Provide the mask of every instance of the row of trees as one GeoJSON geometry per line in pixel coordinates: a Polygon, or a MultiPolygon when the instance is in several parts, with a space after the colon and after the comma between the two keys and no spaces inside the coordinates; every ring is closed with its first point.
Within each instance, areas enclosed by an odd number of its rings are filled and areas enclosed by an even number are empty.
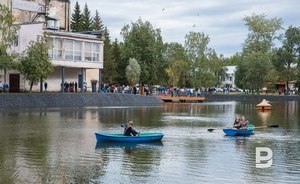
{"type": "MultiPolygon", "coordinates": [[[[229,58],[224,58],[222,54],[218,55],[214,49],[208,47],[210,40],[209,36],[204,33],[198,32],[189,32],[185,37],[185,41],[184,45],[177,43],[163,43],[160,30],[153,27],[150,22],[139,19],[135,22],[125,25],[121,30],[121,35],[124,41],[119,43],[117,39],[112,43],[108,31],[105,27],[103,31],[105,38],[104,67],[103,72],[105,82],[113,84],[124,84],[134,81],[124,76],[131,76],[134,74],[126,74],[126,67],[130,64],[129,62],[132,58],[138,62],[131,62],[139,65],[140,71],[136,72],[139,77],[138,83],[156,84],[183,87],[206,87],[220,86],[222,78],[226,77],[226,72],[223,66],[232,65],[237,65],[236,79],[236,83],[239,88],[259,91],[263,87],[274,88],[276,82],[281,81],[285,81],[287,87],[290,80],[295,80],[300,81],[299,63],[300,45],[300,28],[291,26],[287,29],[283,35],[279,34],[283,23],[280,18],[274,18],[268,19],[266,15],[254,15],[244,17],[243,20],[249,31],[248,37],[243,44],[243,49],[241,53],[237,53],[229,58]],[[277,41],[282,42],[282,47],[277,48],[273,45],[277,41]]],[[[79,7],[75,5],[74,15],[79,7]]],[[[84,13],[88,9],[86,4],[84,13]]]]}
{"type": "MultiPolygon", "coordinates": [[[[135,22],[126,25],[121,29],[122,43],[117,40],[111,41],[110,35],[108,29],[102,23],[100,16],[97,12],[95,17],[91,17],[86,4],[82,14],[77,1],[71,22],[72,31],[76,32],[87,31],[102,31],[105,38],[103,80],[107,83],[120,85],[129,83],[133,84],[137,83],[153,85],[153,84],[184,87],[206,87],[220,86],[221,78],[225,76],[224,66],[229,65],[237,65],[236,80],[236,84],[241,88],[254,89],[258,91],[264,86],[273,84],[277,81],[281,81],[300,80],[299,64],[300,42],[300,28],[291,26],[287,29],[283,35],[277,34],[282,28],[282,20],[277,18],[267,19],[266,15],[256,15],[246,16],[243,20],[250,31],[243,45],[243,51],[231,57],[227,58],[217,54],[214,49],[208,47],[210,40],[209,36],[200,32],[189,32],[185,37],[184,45],[177,43],[164,43],[161,34],[161,30],[153,27],[150,22],[139,19],[135,22]],[[276,40],[281,41],[282,46],[277,48],[273,45],[276,40]],[[93,26],[80,27],[80,25],[95,25],[93,26]],[[75,17],[81,17],[76,20],[75,17]]],[[[1,53],[0,58],[0,68],[5,70],[15,67],[19,69],[27,78],[33,84],[46,78],[47,74],[51,71],[50,61],[45,52],[35,52],[36,49],[48,49],[46,38],[41,38],[36,42],[32,42],[22,57],[14,57],[14,53],[7,53],[8,48],[13,44],[16,37],[17,26],[12,25],[13,22],[10,11],[1,6],[1,16],[6,18],[0,20],[1,43],[0,48],[1,53]],[[46,73],[42,73],[39,65],[35,65],[32,57],[39,58],[44,58],[45,64],[49,70],[44,70],[46,73]],[[24,64],[26,60],[28,63],[33,63],[32,69],[38,68],[31,74],[36,76],[30,78],[25,69],[31,67],[24,64]],[[13,64],[15,60],[22,61],[15,65],[13,64]]]]}
{"type": "MultiPolygon", "coordinates": [[[[126,74],[126,66],[134,64],[140,65],[140,72],[136,76],[140,76],[138,82],[141,83],[165,85],[183,87],[205,87],[220,86],[222,78],[226,76],[226,72],[223,66],[232,65],[237,65],[236,82],[237,86],[244,89],[246,88],[258,91],[263,87],[274,88],[276,82],[281,81],[285,81],[288,87],[289,81],[294,80],[300,81],[299,62],[300,64],[300,28],[291,26],[281,36],[279,32],[282,28],[283,21],[279,18],[270,18],[269,20],[265,14],[258,15],[254,14],[253,15],[244,17],[243,20],[248,28],[249,32],[247,39],[243,42],[243,49],[241,53],[237,53],[229,58],[224,58],[222,54],[218,55],[214,49],[208,47],[210,40],[209,36],[204,33],[198,32],[189,32],[185,37],[185,41],[184,45],[177,43],[163,43],[160,30],[153,27],[150,22],[139,19],[135,22],[125,25],[121,30],[121,35],[124,41],[119,43],[118,40],[111,41],[108,29],[104,25],[103,33],[105,37],[104,66],[104,81],[113,84],[123,84],[135,82],[137,81],[124,76],[131,76],[134,74],[126,74]],[[274,42],[281,42],[282,47],[276,48],[274,42]],[[138,62],[128,62],[132,59],[138,62]]],[[[76,14],[78,5],[75,5],[74,15],[76,14]]],[[[88,9],[86,4],[84,9],[88,9]]]]}
{"type": "Polygon", "coordinates": [[[95,15],[92,19],[90,11],[88,8],[87,4],[85,4],[83,11],[80,8],[80,6],[78,2],[76,2],[74,8],[74,12],[71,17],[71,29],[73,32],[92,31],[103,31],[104,27],[100,16],[98,10],[96,10],[95,15]]]}
{"type": "MultiPolygon", "coordinates": [[[[186,40],[184,46],[178,43],[163,43],[161,34],[161,30],[153,27],[149,21],[143,22],[141,18],[136,21],[126,25],[121,29],[121,35],[124,41],[119,43],[116,38],[112,43],[107,27],[102,25],[103,29],[102,31],[105,38],[103,80],[107,83],[120,85],[132,83],[169,85],[183,87],[211,87],[220,84],[220,77],[225,75],[224,66],[224,58],[218,56],[216,52],[208,46],[210,40],[209,36],[203,33],[191,32],[186,35],[186,40]],[[134,72],[131,70],[131,74],[126,73],[128,67],[132,69],[136,68],[141,68],[134,72]],[[133,60],[138,62],[128,62],[133,60]],[[135,79],[139,76],[138,80],[135,79]]],[[[72,31],[76,32],[83,31],[77,29],[82,19],[75,19],[75,17],[89,17],[90,22],[86,25],[93,25],[95,18],[82,14],[78,2],[76,2],[71,23],[72,31]]],[[[98,30],[91,27],[87,27],[83,30],[88,31],[98,30]]],[[[83,12],[89,12],[86,3],[83,12]]]]}
{"type": "MultiPolygon", "coordinates": [[[[248,36],[244,43],[243,52],[237,56],[238,60],[237,64],[236,81],[238,87],[252,89],[258,91],[264,87],[268,87],[270,89],[275,89],[275,84],[279,81],[285,81],[287,88],[291,80],[295,80],[300,81],[300,69],[299,71],[300,63],[300,27],[296,27],[290,26],[283,35],[277,34],[278,31],[282,29],[282,20],[277,18],[267,19],[265,15],[251,15],[253,16],[243,18],[249,30],[248,36]],[[282,46],[278,48],[274,47],[274,40],[278,40],[281,42],[282,46]]],[[[299,87],[299,81],[296,85],[299,87]]]]}

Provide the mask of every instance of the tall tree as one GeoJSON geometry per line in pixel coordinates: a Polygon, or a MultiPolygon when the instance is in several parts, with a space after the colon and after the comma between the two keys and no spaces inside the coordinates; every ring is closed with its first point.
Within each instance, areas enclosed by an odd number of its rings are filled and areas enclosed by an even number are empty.
{"type": "Polygon", "coordinates": [[[95,17],[93,18],[93,22],[92,29],[95,31],[103,31],[104,29],[104,28],[101,17],[100,16],[98,10],[96,10],[95,17]]]}
{"type": "Polygon", "coordinates": [[[191,62],[191,71],[190,71],[192,83],[193,87],[198,88],[203,87],[207,88],[210,87],[215,86],[219,79],[211,59],[215,59],[212,55],[216,56],[214,49],[208,48],[208,44],[210,40],[208,36],[203,33],[195,32],[191,32],[185,36],[185,47],[189,61],[191,62]]]}
{"type": "Polygon", "coordinates": [[[282,40],[282,47],[278,49],[277,50],[275,58],[273,60],[274,65],[280,75],[282,80],[284,80],[286,84],[286,90],[290,90],[287,88],[289,85],[289,81],[292,79],[296,80],[295,79],[296,75],[296,71],[297,71],[295,67],[291,67],[297,63],[300,53],[300,28],[290,26],[285,32],[285,33],[282,40]]]}
{"type": "Polygon", "coordinates": [[[71,28],[72,32],[79,32],[83,30],[82,23],[82,16],[79,3],[77,2],[79,1],[76,1],[74,9],[74,13],[72,13],[71,20],[71,28]]]}
{"type": "Polygon", "coordinates": [[[13,24],[14,20],[12,14],[12,13],[9,9],[9,8],[4,5],[0,4],[0,69],[4,69],[4,82],[6,82],[6,71],[9,69],[14,68],[15,64],[13,61],[14,61],[14,53],[9,53],[8,50],[17,40],[17,31],[19,30],[19,26],[17,26],[13,24]]]}
{"type": "Polygon", "coordinates": [[[265,14],[257,15],[253,14],[252,16],[246,16],[243,20],[245,21],[245,25],[248,26],[249,33],[247,38],[244,43],[242,57],[242,61],[238,64],[236,74],[236,81],[240,88],[249,88],[258,92],[262,87],[266,85],[266,82],[270,82],[276,79],[275,71],[273,66],[271,62],[272,54],[272,49],[274,40],[278,38],[276,32],[281,29],[282,20],[277,18],[267,19],[265,14]]]}
{"type": "Polygon", "coordinates": [[[130,24],[132,25],[126,25],[122,28],[121,32],[124,42],[121,48],[122,62],[127,63],[125,66],[127,66],[130,58],[134,58],[138,61],[141,68],[141,75],[140,80],[141,84],[147,84],[149,85],[154,84],[159,81],[158,77],[160,72],[159,66],[163,61],[162,57],[163,49],[163,44],[160,29],[154,29],[152,25],[148,21],[144,22],[140,19],[135,23],[130,24]]]}
{"type": "MultiPolygon", "coordinates": [[[[117,39],[116,38],[112,45],[111,43],[109,46],[109,50],[106,51],[109,53],[105,54],[107,56],[105,60],[104,67],[104,78],[106,83],[115,84],[116,84],[120,85],[125,83],[119,83],[118,78],[119,75],[117,74],[119,73],[117,67],[120,60],[120,50],[117,39]]],[[[123,76],[119,76],[122,78],[124,78],[124,74],[123,76]]]]}
{"type": "MultiPolygon", "coordinates": [[[[113,83],[112,78],[110,76],[111,73],[113,68],[111,65],[111,55],[110,51],[112,46],[110,36],[109,30],[105,26],[103,34],[104,38],[104,55],[103,72],[103,81],[106,83],[113,83]]],[[[125,66],[124,69],[125,71],[125,66]]]]}
{"type": "Polygon", "coordinates": [[[129,63],[127,67],[126,68],[126,77],[128,81],[130,84],[130,85],[134,86],[135,84],[139,83],[141,72],[141,68],[137,60],[133,58],[130,58],[129,61],[129,63]]]}
{"type": "Polygon", "coordinates": [[[25,79],[29,81],[30,87],[30,93],[32,90],[33,85],[38,83],[40,81],[41,85],[45,79],[47,79],[50,74],[53,70],[53,66],[51,62],[51,60],[48,54],[48,51],[50,47],[50,45],[48,41],[48,37],[45,33],[43,36],[39,36],[37,37],[37,41],[31,41],[29,44],[28,48],[24,51],[23,56],[20,60],[19,67],[19,71],[24,75],[25,79]]]}
{"type": "Polygon", "coordinates": [[[164,60],[167,61],[163,63],[162,67],[164,67],[167,76],[161,79],[161,83],[157,84],[163,85],[167,84],[169,85],[181,87],[191,87],[189,86],[188,85],[189,77],[190,65],[189,61],[187,58],[184,47],[181,44],[177,43],[165,43],[164,60]]]}
{"type": "Polygon", "coordinates": [[[239,53],[237,53],[227,58],[224,58],[224,64],[228,66],[236,66],[241,60],[241,54],[239,53]]]}
{"type": "Polygon", "coordinates": [[[88,8],[87,4],[85,4],[83,12],[81,16],[82,16],[82,30],[85,31],[90,31],[94,28],[92,27],[93,25],[93,19],[91,18],[90,11],[88,8]]]}

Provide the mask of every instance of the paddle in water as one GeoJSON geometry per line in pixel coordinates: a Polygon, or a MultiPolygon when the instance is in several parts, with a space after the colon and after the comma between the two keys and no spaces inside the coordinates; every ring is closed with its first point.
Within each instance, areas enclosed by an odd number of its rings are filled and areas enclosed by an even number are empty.
{"type": "MultiPolygon", "coordinates": [[[[269,125],[265,126],[261,126],[255,127],[255,129],[264,128],[277,128],[280,126],[278,125],[269,125]]],[[[208,130],[207,128],[207,131],[212,132],[217,129],[212,128],[209,128],[208,130]]]]}

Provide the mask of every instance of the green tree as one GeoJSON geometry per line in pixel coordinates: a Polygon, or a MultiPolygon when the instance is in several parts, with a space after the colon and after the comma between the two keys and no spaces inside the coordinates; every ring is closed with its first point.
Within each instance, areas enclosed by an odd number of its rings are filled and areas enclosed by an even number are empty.
{"type": "Polygon", "coordinates": [[[242,58],[240,53],[237,53],[229,57],[224,59],[224,65],[229,66],[234,66],[239,65],[237,64],[241,61],[241,57],[242,58]]]}
{"type": "Polygon", "coordinates": [[[209,83],[210,86],[214,86],[217,87],[221,85],[221,80],[227,75],[226,72],[225,66],[226,66],[223,60],[222,55],[220,56],[219,57],[215,51],[216,50],[211,49],[208,53],[207,57],[209,62],[210,68],[210,73],[211,73],[214,75],[208,79],[212,80],[209,83]]]}
{"type": "Polygon", "coordinates": [[[177,43],[166,43],[165,46],[165,50],[163,55],[164,59],[167,62],[164,62],[162,67],[164,67],[166,72],[166,76],[162,79],[160,85],[164,85],[166,84],[174,86],[183,87],[189,87],[188,84],[189,78],[190,64],[187,58],[184,47],[181,44],[177,43]],[[163,79],[167,79],[168,80],[163,80],[163,79]]]}
{"type": "Polygon", "coordinates": [[[245,21],[245,25],[248,26],[249,33],[243,47],[242,59],[240,63],[238,64],[236,74],[236,82],[239,88],[246,88],[256,90],[258,94],[262,87],[267,85],[267,82],[271,82],[275,80],[277,75],[271,62],[272,56],[272,49],[274,40],[279,38],[275,32],[281,29],[282,20],[277,18],[267,19],[265,15],[257,15],[253,14],[252,16],[246,16],[243,20],[245,21]]]}
{"type": "Polygon", "coordinates": [[[74,9],[74,13],[72,13],[71,18],[71,28],[72,32],[79,32],[83,30],[82,23],[82,16],[79,3],[77,2],[79,1],[76,1],[74,9]]]}
{"type": "MultiPolygon", "coordinates": [[[[120,60],[120,50],[117,39],[116,38],[114,43],[110,46],[109,55],[109,60],[106,60],[105,67],[105,81],[112,84],[116,84],[120,85],[123,83],[119,83],[118,78],[118,68],[117,70],[118,63],[120,60]]],[[[124,77],[125,76],[121,77],[124,78],[124,77]]]]}
{"type": "Polygon", "coordinates": [[[297,64],[300,52],[300,28],[290,26],[285,32],[285,33],[282,40],[282,47],[276,50],[276,52],[275,56],[273,60],[273,63],[276,69],[280,76],[280,78],[286,82],[286,86],[289,86],[289,81],[293,79],[295,80],[296,78],[296,73],[297,71],[295,67],[291,67],[296,64],[297,64]]]}
{"type": "Polygon", "coordinates": [[[48,51],[50,47],[50,45],[48,41],[48,37],[45,33],[44,35],[40,36],[37,37],[37,41],[35,42],[31,41],[29,44],[28,48],[24,51],[23,56],[20,60],[19,67],[19,71],[24,75],[25,79],[29,81],[30,87],[30,93],[32,90],[33,85],[38,83],[40,81],[41,85],[44,80],[48,78],[48,77],[53,70],[53,66],[51,62],[51,60],[48,54],[48,51]]]}
{"type": "Polygon", "coordinates": [[[15,61],[14,63],[15,57],[15,53],[9,53],[8,50],[17,40],[17,31],[19,30],[19,26],[17,26],[13,24],[14,20],[12,14],[12,12],[4,5],[0,4],[0,69],[4,69],[4,82],[6,82],[6,73],[8,69],[11,69],[15,67],[15,61]]]}
{"type": "Polygon", "coordinates": [[[167,69],[166,67],[166,72],[168,76],[169,79],[168,84],[172,86],[185,87],[187,82],[185,77],[187,72],[188,70],[189,72],[189,63],[186,61],[181,60],[177,60],[173,62],[172,62],[170,66],[167,69]]]}
{"type": "Polygon", "coordinates": [[[93,22],[92,29],[95,31],[103,31],[104,29],[104,28],[101,17],[100,16],[98,10],[96,10],[95,17],[93,18],[93,22]]]}
{"type": "Polygon", "coordinates": [[[93,28],[93,19],[91,18],[90,11],[88,8],[87,4],[85,4],[83,12],[81,16],[82,18],[82,30],[85,31],[91,31],[93,28]]]}
{"type": "Polygon", "coordinates": [[[134,84],[139,83],[141,72],[141,68],[137,60],[133,58],[130,58],[129,61],[129,63],[127,67],[126,68],[126,77],[129,82],[132,85],[136,85],[134,84]]]}
{"type": "MultiPolygon", "coordinates": [[[[112,78],[110,76],[111,73],[114,68],[115,67],[111,66],[112,60],[110,51],[112,46],[110,36],[109,30],[105,27],[103,32],[104,40],[104,55],[103,72],[103,78],[104,82],[109,83],[113,83],[112,78]]],[[[125,66],[124,69],[125,71],[125,66]]]]}
{"type": "Polygon", "coordinates": [[[192,83],[195,88],[205,87],[206,88],[214,86],[218,83],[219,80],[218,75],[218,71],[216,71],[223,67],[220,67],[216,68],[217,64],[217,63],[221,65],[221,62],[220,62],[214,63],[218,60],[216,54],[214,50],[210,48],[208,48],[208,44],[210,40],[208,36],[203,33],[195,32],[190,32],[185,38],[185,47],[189,61],[191,62],[191,71],[190,69],[191,79],[192,83]]]}
{"type": "Polygon", "coordinates": [[[140,19],[135,23],[130,24],[132,25],[125,25],[122,29],[121,34],[123,38],[124,42],[121,46],[121,51],[122,61],[127,66],[130,58],[134,58],[138,61],[141,68],[141,75],[140,80],[141,84],[150,84],[148,85],[154,84],[159,81],[159,73],[163,71],[159,66],[163,61],[162,55],[163,53],[163,44],[160,29],[154,29],[152,25],[148,21],[144,22],[140,19]]]}

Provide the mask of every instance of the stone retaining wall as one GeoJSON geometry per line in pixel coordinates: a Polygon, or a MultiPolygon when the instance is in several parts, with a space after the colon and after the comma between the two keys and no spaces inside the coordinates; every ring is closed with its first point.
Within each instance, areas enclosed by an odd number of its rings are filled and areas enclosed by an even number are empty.
{"type": "MultiPolygon", "coordinates": [[[[42,108],[65,107],[76,107],[99,106],[137,106],[162,105],[163,101],[157,97],[153,96],[145,96],[129,94],[113,93],[17,93],[19,94],[2,93],[0,96],[0,108],[42,108]]],[[[265,99],[269,101],[300,101],[300,96],[258,95],[236,95],[206,94],[204,102],[208,101],[261,101],[265,99]]]]}
{"type": "Polygon", "coordinates": [[[292,95],[264,95],[240,94],[231,94],[233,95],[227,94],[206,94],[205,97],[205,101],[261,101],[264,99],[266,99],[268,101],[298,101],[300,100],[300,96],[292,95]]]}
{"type": "Polygon", "coordinates": [[[11,94],[0,94],[0,108],[39,108],[62,107],[73,107],[96,106],[132,106],[155,105],[159,105],[164,102],[158,98],[154,96],[145,96],[129,94],[111,93],[103,94],[105,93],[27,93],[11,94]]]}

